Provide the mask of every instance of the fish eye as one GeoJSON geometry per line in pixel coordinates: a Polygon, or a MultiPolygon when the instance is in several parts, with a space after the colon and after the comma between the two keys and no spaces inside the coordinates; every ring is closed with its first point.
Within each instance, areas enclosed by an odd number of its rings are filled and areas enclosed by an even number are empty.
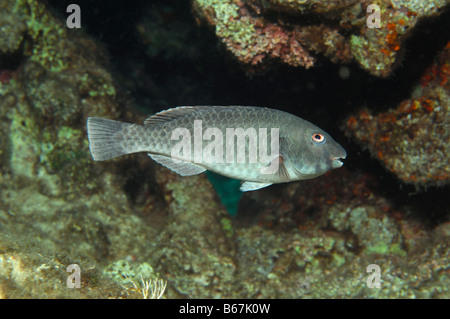
{"type": "Polygon", "coordinates": [[[326,140],[324,135],[319,133],[314,133],[311,138],[314,143],[317,144],[321,144],[325,142],[325,140],[326,140]]]}

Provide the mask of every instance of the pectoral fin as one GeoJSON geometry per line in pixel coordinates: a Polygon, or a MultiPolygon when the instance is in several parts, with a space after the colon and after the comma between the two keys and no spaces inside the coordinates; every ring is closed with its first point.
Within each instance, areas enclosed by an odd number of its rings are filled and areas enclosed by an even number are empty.
{"type": "Polygon", "coordinates": [[[161,155],[152,154],[148,154],[151,158],[160,164],[183,176],[190,176],[199,174],[204,172],[206,169],[198,165],[189,162],[185,162],[175,163],[171,157],[169,157],[161,155]]]}
{"type": "Polygon", "coordinates": [[[273,160],[263,167],[261,169],[261,174],[272,175],[274,176],[274,179],[281,182],[285,182],[290,181],[290,176],[285,164],[285,157],[282,155],[277,155],[277,156],[273,158],[273,160]]]}
{"type": "Polygon", "coordinates": [[[245,182],[241,185],[240,190],[243,192],[251,191],[256,190],[272,185],[272,183],[253,182],[245,182]]]}

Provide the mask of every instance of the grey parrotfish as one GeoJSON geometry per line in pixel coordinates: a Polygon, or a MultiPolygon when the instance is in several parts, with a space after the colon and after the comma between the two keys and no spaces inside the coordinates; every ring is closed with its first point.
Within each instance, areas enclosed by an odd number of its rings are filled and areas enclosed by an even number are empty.
{"type": "Polygon", "coordinates": [[[93,117],[87,118],[87,127],[90,150],[94,161],[102,161],[131,153],[146,152],[152,159],[183,176],[197,175],[207,170],[232,178],[243,180],[241,191],[256,190],[273,184],[314,178],[343,165],[341,160],[346,158],[346,151],[328,134],[320,128],[305,120],[283,111],[261,107],[239,106],[183,106],[162,111],[146,119],[143,125],[134,124],[93,117]]]}

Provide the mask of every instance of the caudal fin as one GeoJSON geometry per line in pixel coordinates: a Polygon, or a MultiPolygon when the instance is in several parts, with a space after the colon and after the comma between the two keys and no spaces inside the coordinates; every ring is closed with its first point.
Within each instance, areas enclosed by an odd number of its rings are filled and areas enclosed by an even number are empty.
{"type": "Polygon", "coordinates": [[[117,134],[121,131],[124,126],[130,125],[131,124],[112,120],[92,117],[87,118],[87,130],[91,155],[95,161],[102,161],[106,160],[127,154],[118,147],[117,142],[117,134]]]}

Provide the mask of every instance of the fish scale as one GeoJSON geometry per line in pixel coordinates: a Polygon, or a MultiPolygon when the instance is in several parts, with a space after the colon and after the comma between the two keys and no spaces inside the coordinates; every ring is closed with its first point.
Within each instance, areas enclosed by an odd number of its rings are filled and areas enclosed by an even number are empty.
{"type": "Polygon", "coordinates": [[[347,157],[345,150],[324,131],[307,121],[283,111],[258,107],[232,106],[188,106],[165,110],[146,119],[144,125],[140,125],[97,118],[88,118],[87,125],[91,153],[94,159],[100,161],[131,153],[146,152],[156,161],[182,175],[196,175],[207,169],[231,178],[241,179],[246,182],[240,189],[244,191],[258,189],[271,184],[312,178],[323,174],[329,170],[343,165],[339,159],[347,157]],[[271,147],[271,129],[278,129],[279,135],[272,137],[279,145],[278,151],[271,147]],[[214,130],[210,140],[204,140],[207,129],[214,130]],[[266,147],[265,158],[260,156],[260,143],[266,147]],[[266,140],[263,144],[261,140],[264,136],[259,129],[267,129],[266,140]],[[204,156],[209,154],[216,160],[209,163],[204,156]],[[255,143],[250,145],[252,139],[247,135],[254,131],[255,143]],[[243,151],[244,157],[239,157],[244,162],[238,162],[239,151],[243,151]],[[273,166],[279,168],[275,171],[268,173],[268,169],[273,166]],[[197,133],[195,130],[195,123],[202,128],[197,133]],[[324,137],[322,142],[315,141],[320,137],[324,137]],[[185,134],[173,136],[172,134],[181,132],[185,134]],[[251,151],[255,155],[251,163],[251,151]],[[221,151],[224,156],[219,156],[221,151]]]}

